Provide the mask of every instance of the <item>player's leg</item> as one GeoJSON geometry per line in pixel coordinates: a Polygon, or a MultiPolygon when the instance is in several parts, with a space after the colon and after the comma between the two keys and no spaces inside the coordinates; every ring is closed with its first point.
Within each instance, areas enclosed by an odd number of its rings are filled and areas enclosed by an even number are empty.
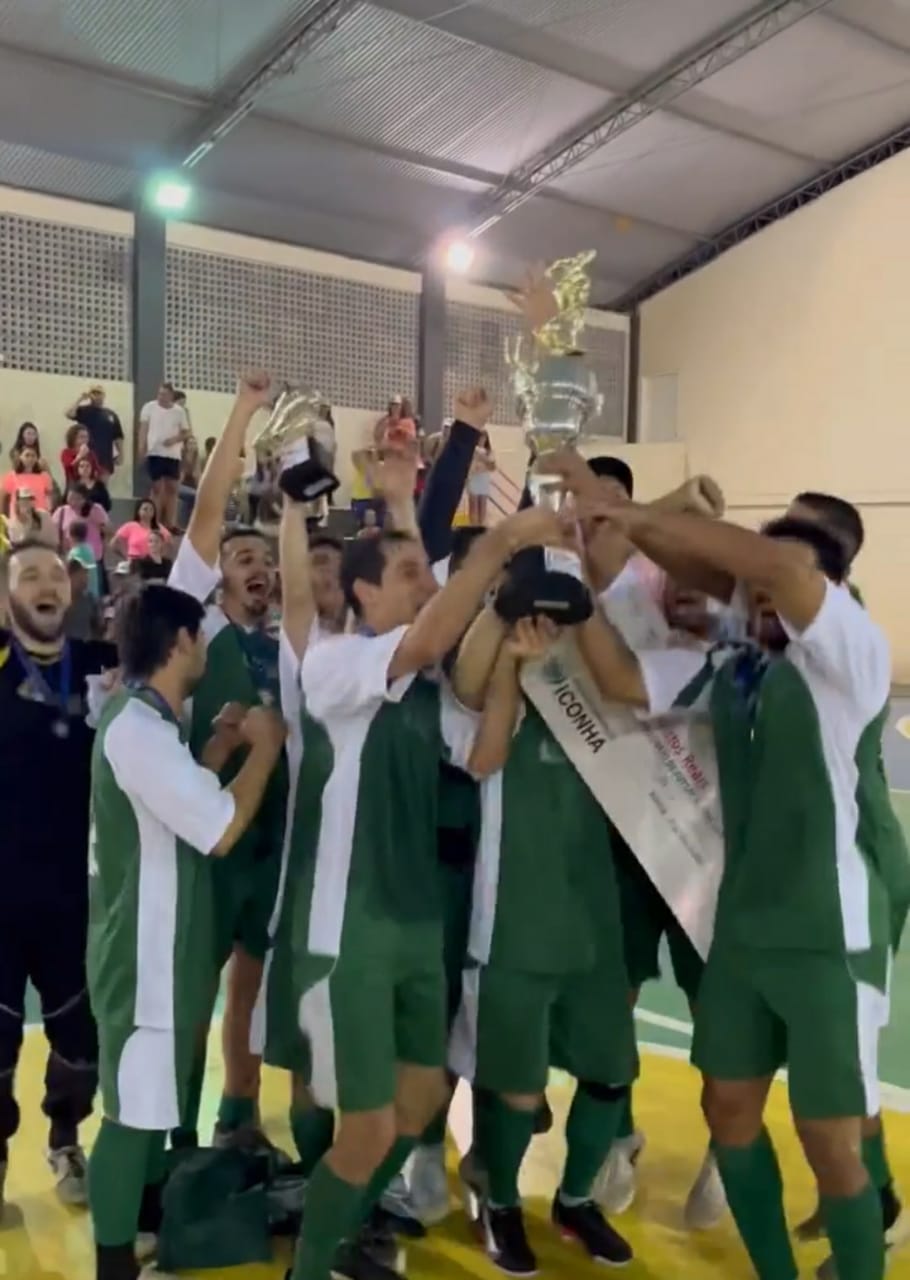
{"type": "Polygon", "coordinates": [[[338,1108],[338,1121],[332,1145],[314,1169],[307,1188],[307,1205],[292,1272],[293,1280],[330,1280],[330,1276],[355,1272],[350,1242],[356,1239],[364,1218],[368,1193],[372,1194],[380,1167],[387,1161],[396,1139],[395,1100],[396,1095],[395,988],[393,969],[386,956],[355,959],[343,956],[335,964],[315,958],[300,965],[300,986],[305,990],[299,1008],[300,1026],[309,1043],[311,1055],[311,1090],[319,1107],[338,1108]]]}
{"type": "MultiPolygon", "coordinates": [[[[440,861],[444,912],[444,958],[447,992],[447,1026],[451,1028],[461,1003],[462,976],[466,961],[473,881],[473,834],[467,829],[462,842],[468,846],[460,860],[440,861]]],[[[450,1074],[444,1103],[423,1133],[411,1159],[408,1176],[408,1188],[413,1209],[421,1221],[428,1225],[442,1221],[449,1212],[449,1192],[445,1161],[445,1146],[448,1112],[457,1077],[450,1074]]],[[[442,854],[443,834],[440,830],[440,850],[442,854]]],[[[463,833],[452,831],[452,837],[460,837],[463,833]]]]}
{"type": "Polygon", "coordinates": [[[261,1072],[261,1057],[251,1052],[250,1045],[251,1022],[263,976],[263,959],[250,954],[239,942],[234,948],[225,970],[225,1002],[221,1031],[222,1050],[224,1066],[224,1082],[213,1141],[216,1146],[228,1145],[240,1136],[247,1135],[257,1126],[257,1102],[259,1095],[261,1072]]]}
{"type": "MultiPolygon", "coordinates": [[[[619,944],[612,955],[605,940],[596,969],[566,978],[551,1014],[551,1059],[554,1065],[570,1072],[578,1082],[566,1125],[567,1156],[561,1182],[552,1206],[553,1223],[564,1237],[580,1243],[594,1260],[609,1265],[624,1265],[632,1259],[632,1250],[626,1240],[608,1223],[593,1198],[594,1183],[614,1142],[631,1086],[638,1073],[638,1058],[632,1010],[628,998],[628,981],[619,944]]],[[[604,939],[619,939],[606,921],[604,939]]]]}
{"type": "Polygon", "coordinates": [[[160,1217],[160,1182],[153,1186],[149,1179],[163,1176],[162,1154],[167,1130],[175,1127],[180,1111],[181,1094],[185,1090],[192,1054],[191,1039],[184,1041],[178,1032],[129,1027],[123,1028],[99,1027],[99,1059],[103,1119],[89,1160],[89,1200],[96,1250],[96,1280],[136,1280],[140,1272],[135,1252],[139,1230],[157,1230],[157,1222],[149,1219],[149,1204],[154,1200],[160,1217]]]}
{"type": "Polygon", "coordinates": [[[537,1260],[527,1240],[518,1183],[520,1169],[534,1134],[536,1117],[547,1081],[550,1056],[550,1014],[559,979],[489,966],[465,971],[462,1003],[452,1036],[451,1062],[461,1077],[474,1083],[474,1151],[482,1177],[467,1187],[470,1208],[476,1218],[488,1256],[501,1269],[512,1275],[531,1275],[537,1271],[537,1260]]]}
{"type": "Polygon", "coordinates": [[[23,913],[10,909],[12,904],[5,902],[0,906],[0,1222],[3,1215],[3,1195],[9,1154],[8,1143],[18,1130],[20,1118],[19,1108],[14,1095],[15,1074],[22,1044],[27,971],[25,941],[21,931],[23,913]]]}
{"type": "MultiPolygon", "coordinates": [[[[713,1151],[709,1145],[700,1169],[687,1196],[683,1218],[689,1230],[708,1230],[719,1224],[727,1209],[726,1197],[713,1151]]],[[[667,924],[667,939],[675,981],[686,997],[694,1021],[698,993],[705,966],[704,961],[678,921],[671,915],[667,924]]]]}
{"type": "Polygon", "coordinates": [[[764,1109],[773,1076],[785,1057],[785,1031],[752,979],[750,961],[717,946],[711,951],[699,990],[691,1060],[704,1072],[703,1107],[729,1206],[746,1249],[760,1280],[796,1280],[797,1271],[783,1209],[783,1185],[776,1154],[763,1122],[764,1109]]]}
{"type": "Polygon", "coordinates": [[[91,1114],[98,1081],[98,1055],[97,1034],[88,998],[85,959],[87,936],[87,901],[74,901],[68,896],[64,902],[49,902],[29,918],[27,953],[29,975],[41,1000],[43,1024],[50,1049],[46,1068],[43,1110],[49,1120],[48,1161],[54,1174],[58,1196],[67,1204],[86,1204],[86,1159],[79,1143],[78,1126],[91,1114]]]}
{"type": "Polygon", "coordinates": [[[863,1159],[862,1120],[866,1114],[877,1115],[880,1109],[877,1069],[879,1038],[887,996],[872,985],[856,981],[840,958],[808,955],[796,961],[780,960],[768,976],[768,990],[787,1022],[790,1097],[797,1130],[818,1185],[820,1210],[831,1245],[833,1264],[825,1269],[841,1280],[882,1280],[886,1249],[881,1197],[863,1159]]]}

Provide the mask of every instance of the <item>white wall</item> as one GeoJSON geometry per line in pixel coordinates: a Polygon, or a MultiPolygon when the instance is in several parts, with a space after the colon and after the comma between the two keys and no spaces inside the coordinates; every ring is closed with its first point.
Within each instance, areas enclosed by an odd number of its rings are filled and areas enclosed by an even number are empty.
{"type": "Polygon", "coordinates": [[[905,603],[910,554],[910,462],[907,381],[910,334],[910,254],[906,245],[910,200],[910,153],[904,153],[846,184],[760,234],[644,305],[641,332],[642,379],[676,376],[676,432],[686,450],[689,473],[709,472],[723,485],[734,517],[755,525],[781,511],[798,489],[811,488],[839,494],[862,506],[868,542],[854,572],[871,608],[891,637],[897,680],[910,682],[910,616],[905,603]]]}

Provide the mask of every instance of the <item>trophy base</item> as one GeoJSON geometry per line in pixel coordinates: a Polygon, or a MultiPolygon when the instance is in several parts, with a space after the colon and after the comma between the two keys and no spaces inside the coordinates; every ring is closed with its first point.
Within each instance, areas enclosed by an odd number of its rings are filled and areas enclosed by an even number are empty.
{"type": "Polygon", "coordinates": [[[279,486],[294,502],[307,503],[335,492],[341,483],[328,467],[312,457],[308,460],[286,468],[280,473],[279,486]]]}
{"type": "Polygon", "coordinates": [[[593,614],[593,603],[587,586],[574,574],[548,568],[543,547],[533,547],[519,552],[510,563],[505,579],[497,593],[494,604],[495,611],[504,622],[513,624],[522,618],[544,615],[560,626],[575,626],[585,621],[593,614]]]}

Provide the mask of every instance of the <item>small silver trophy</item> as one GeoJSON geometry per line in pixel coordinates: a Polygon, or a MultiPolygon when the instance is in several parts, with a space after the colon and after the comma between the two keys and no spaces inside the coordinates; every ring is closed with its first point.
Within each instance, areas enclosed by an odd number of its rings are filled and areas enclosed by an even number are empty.
{"type": "Polygon", "coordinates": [[[336,490],[340,484],[333,471],[335,439],[331,424],[323,419],[320,412],[325,397],[312,390],[285,385],[274,405],[267,421],[255,437],[252,446],[258,453],[272,452],[280,456],[282,467],[279,483],[283,491],[294,500],[302,503],[311,502],[336,490]]]}
{"type": "MultiPolygon", "coordinates": [[[[576,445],[603,404],[594,372],[586,363],[578,342],[590,293],[590,281],[587,270],[596,253],[590,250],[573,258],[555,261],[547,270],[540,285],[551,295],[551,317],[532,331],[533,350],[525,357],[521,338],[507,354],[512,373],[523,429],[532,456],[527,488],[535,505],[547,505],[558,511],[563,501],[560,476],[548,476],[537,461],[550,452],[576,445]]],[[[574,625],[591,615],[591,597],[583,581],[580,559],[571,549],[531,548],[516,556],[498,607],[508,621],[542,612],[560,624],[574,625]]]]}

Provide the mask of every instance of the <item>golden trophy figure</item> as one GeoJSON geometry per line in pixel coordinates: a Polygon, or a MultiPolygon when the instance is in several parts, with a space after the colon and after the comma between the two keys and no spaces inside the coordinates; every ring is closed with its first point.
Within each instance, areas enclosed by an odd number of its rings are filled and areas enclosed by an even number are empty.
{"type": "Polygon", "coordinates": [[[324,399],[318,392],[285,384],[274,405],[267,421],[254,439],[252,447],[259,453],[271,451],[281,461],[280,487],[294,502],[307,503],[334,492],[340,483],[333,471],[335,440],[333,428],[320,414],[324,399]]]}
{"type": "MultiPolygon", "coordinates": [[[[527,483],[533,503],[559,509],[563,499],[560,477],[548,476],[538,468],[537,459],[555,450],[575,446],[602,404],[593,370],[587,364],[578,343],[590,294],[588,268],[595,255],[590,251],[553,263],[539,280],[533,281],[518,300],[531,328],[531,350],[527,353],[525,340],[520,339],[508,354],[524,432],[531,451],[532,466],[527,483]]],[[[593,607],[578,555],[569,549],[536,547],[523,550],[512,560],[507,578],[497,598],[497,609],[506,621],[544,613],[560,625],[575,625],[590,616],[593,607]]]]}

